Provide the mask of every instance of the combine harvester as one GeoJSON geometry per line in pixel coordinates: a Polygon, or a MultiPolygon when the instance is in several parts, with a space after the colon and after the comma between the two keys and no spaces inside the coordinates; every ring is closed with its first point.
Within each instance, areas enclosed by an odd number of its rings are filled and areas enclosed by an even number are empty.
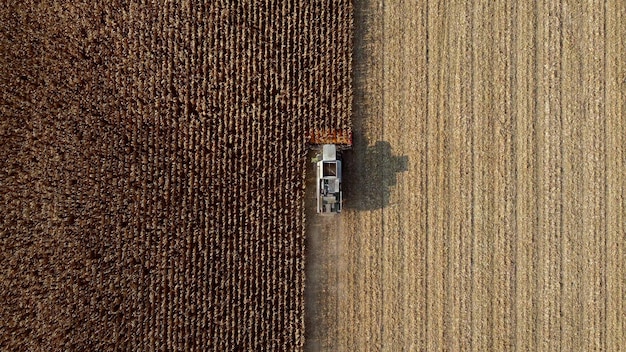
{"type": "Polygon", "coordinates": [[[319,153],[316,161],[317,185],[316,189],[317,213],[324,214],[338,214],[342,211],[343,203],[342,186],[342,164],[338,154],[343,150],[352,148],[352,132],[338,131],[332,131],[315,131],[311,133],[309,141],[310,144],[317,147],[321,146],[321,161],[319,158],[319,153]]]}

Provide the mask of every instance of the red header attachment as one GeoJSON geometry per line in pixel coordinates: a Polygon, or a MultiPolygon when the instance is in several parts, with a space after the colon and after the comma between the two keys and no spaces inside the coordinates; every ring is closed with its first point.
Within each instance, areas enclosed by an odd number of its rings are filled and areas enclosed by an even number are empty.
{"type": "Polygon", "coordinates": [[[352,135],[351,131],[331,130],[315,130],[311,132],[309,138],[309,143],[314,144],[331,144],[351,146],[352,144],[352,135]]]}

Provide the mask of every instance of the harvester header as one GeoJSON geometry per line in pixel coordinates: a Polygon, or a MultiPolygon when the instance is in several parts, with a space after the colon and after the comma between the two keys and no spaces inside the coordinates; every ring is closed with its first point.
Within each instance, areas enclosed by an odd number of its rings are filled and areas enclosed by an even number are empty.
{"type": "Polygon", "coordinates": [[[328,129],[323,130],[312,130],[309,137],[309,143],[315,145],[333,144],[335,145],[348,147],[352,146],[352,135],[351,131],[336,130],[328,129]]]}

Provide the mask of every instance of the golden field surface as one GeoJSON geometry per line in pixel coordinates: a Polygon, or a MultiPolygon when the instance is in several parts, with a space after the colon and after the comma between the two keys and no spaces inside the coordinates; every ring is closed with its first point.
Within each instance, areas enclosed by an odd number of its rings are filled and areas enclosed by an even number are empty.
{"type": "Polygon", "coordinates": [[[307,303],[307,350],[344,351],[378,350],[389,351],[552,351],[556,350],[617,351],[626,350],[625,297],[626,87],[626,4],[622,1],[515,1],[430,1],[412,2],[388,1],[355,1],[354,151],[345,154],[345,209],[339,218],[308,220],[307,279],[307,303]]]}

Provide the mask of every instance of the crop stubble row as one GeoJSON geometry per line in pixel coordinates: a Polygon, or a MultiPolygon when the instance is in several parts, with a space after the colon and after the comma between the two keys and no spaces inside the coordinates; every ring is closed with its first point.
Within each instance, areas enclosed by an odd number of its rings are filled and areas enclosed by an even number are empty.
{"type": "Polygon", "coordinates": [[[5,4],[0,11],[2,27],[2,171],[1,272],[0,348],[79,349],[256,350],[260,348],[296,350],[303,345],[304,233],[304,179],[307,132],[314,127],[350,130],[352,11],[349,1],[261,1],[228,2],[198,1],[111,3],[106,5],[22,2],[5,4]]]}

